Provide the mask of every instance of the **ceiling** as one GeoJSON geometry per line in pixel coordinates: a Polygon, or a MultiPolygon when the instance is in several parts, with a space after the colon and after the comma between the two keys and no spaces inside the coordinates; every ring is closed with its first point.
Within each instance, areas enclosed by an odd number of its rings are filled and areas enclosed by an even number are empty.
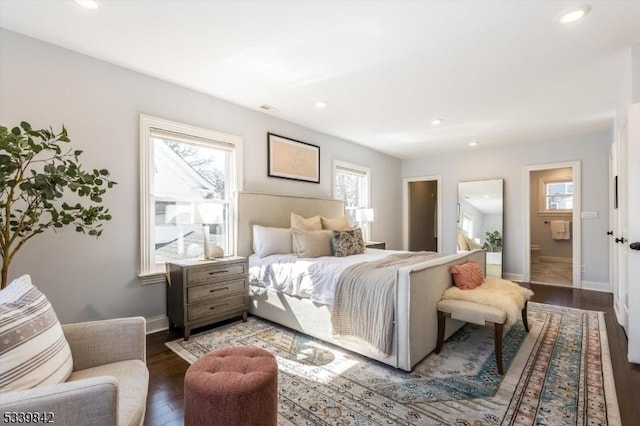
{"type": "Polygon", "coordinates": [[[465,200],[479,211],[485,214],[503,214],[503,183],[502,179],[496,179],[494,180],[466,181],[458,183],[458,198],[465,200]]]}
{"type": "Polygon", "coordinates": [[[450,150],[468,149],[469,141],[478,140],[476,149],[610,129],[620,100],[622,83],[630,74],[629,46],[640,43],[640,1],[590,1],[591,12],[581,20],[565,26],[557,21],[561,12],[583,2],[563,1],[120,1],[98,0],[98,10],[85,10],[70,0],[0,0],[0,26],[257,110],[264,104],[274,107],[265,113],[402,158],[410,158],[450,150]],[[445,119],[439,127],[430,125],[434,118],[445,119]],[[322,110],[314,105],[317,100],[328,103],[322,110]]]}

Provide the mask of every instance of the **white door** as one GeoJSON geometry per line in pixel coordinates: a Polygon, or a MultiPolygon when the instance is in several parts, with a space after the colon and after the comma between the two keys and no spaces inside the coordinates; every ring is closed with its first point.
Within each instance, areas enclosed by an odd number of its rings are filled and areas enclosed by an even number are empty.
{"type": "Polygon", "coordinates": [[[630,362],[640,363],[640,246],[640,197],[640,150],[640,102],[629,107],[628,122],[627,155],[626,159],[627,167],[626,173],[628,177],[626,192],[628,201],[626,217],[628,221],[626,235],[622,234],[626,241],[622,244],[624,255],[628,258],[626,280],[627,285],[628,321],[627,333],[629,340],[628,348],[629,352],[628,357],[630,362]]]}
{"type": "MultiPolygon", "coordinates": [[[[618,201],[616,191],[610,191],[609,196],[609,228],[607,232],[609,244],[609,280],[614,299],[614,310],[616,314],[617,321],[621,324],[623,323],[620,313],[621,307],[619,290],[618,267],[618,245],[614,239],[618,232],[617,217],[617,205],[618,201]]],[[[614,142],[611,146],[611,150],[609,160],[609,188],[617,188],[618,163],[617,150],[618,142],[614,142]]]]}
{"type": "Polygon", "coordinates": [[[616,306],[615,307],[618,321],[628,335],[628,282],[627,277],[628,253],[623,242],[628,240],[628,169],[627,165],[628,137],[629,123],[627,119],[620,132],[616,148],[617,160],[616,168],[617,174],[617,184],[614,188],[617,192],[618,206],[617,210],[614,210],[615,219],[614,221],[615,225],[613,237],[614,251],[614,258],[617,263],[615,267],[614,275],[617,275],[617,287],[615,295],[616,306]]]}

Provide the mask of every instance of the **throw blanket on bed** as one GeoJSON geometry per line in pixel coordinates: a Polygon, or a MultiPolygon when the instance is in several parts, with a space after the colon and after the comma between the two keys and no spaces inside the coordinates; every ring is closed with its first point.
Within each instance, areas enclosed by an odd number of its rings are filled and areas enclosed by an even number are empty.
{"type": "Polygon", "coordinates": [[[355,264],[344,270],[340,276],[336,286],[332,314],[333,334],[338,337],[368,343],[384,354],[390,354],[392,350],[394,303],[397,272],[398,268],[415,264],[442,256],[437,253],[431,252],[393,253],[380,260],[355,264]]]}
{"type": "Polygon", "coordinates": [[[445,299],[454,299],[472,302],[497,308],[505,311],[507,315],[507,323],[511,324],[517,321],[526,301],[534,294],[531,290],[521,286],[511,281],[493,277],[486,277],[482,284],[471,290],[462,290],[458,287],[452,286],[445,291],[442,298],[445,299]]]}

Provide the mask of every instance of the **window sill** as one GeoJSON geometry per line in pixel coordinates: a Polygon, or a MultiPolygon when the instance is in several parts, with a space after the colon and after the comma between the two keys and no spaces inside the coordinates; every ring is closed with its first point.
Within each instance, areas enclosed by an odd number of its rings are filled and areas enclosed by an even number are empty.
{"type": "Polygon", "coordinates": [[[559,216],[571,216],[573,215],[573,211],[569,210],[565,210],[563,211],[538,211],[538,215],[541,216],[548,216],[552,217],[559,216]]]}
{"type": "Polygon", "coordinates": [[[142,285],[161,284],[166,283],[166,274],[161,272],[157,272],[153,273],[139,274],[138,277],[142,285]]]}

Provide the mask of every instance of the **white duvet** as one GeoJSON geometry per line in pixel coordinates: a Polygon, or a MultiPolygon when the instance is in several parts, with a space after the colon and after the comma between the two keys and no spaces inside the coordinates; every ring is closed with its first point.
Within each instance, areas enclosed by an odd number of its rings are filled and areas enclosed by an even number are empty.
{"type": "Polygon", "coordinates": [[[293,254],[280,254],[272,255],[261,258],[254,254],[249,257],[249,279],[251,285],[269,288],[294,296],[306,298],[318,303],[329,305],[333,304],[335,289],[340,274],[349,266],[361,262],[378,260],[399,251],[372,249],[367,249],[364,254],[341,257],[328,256],[316,258],[299,258],[293,254]]]}

